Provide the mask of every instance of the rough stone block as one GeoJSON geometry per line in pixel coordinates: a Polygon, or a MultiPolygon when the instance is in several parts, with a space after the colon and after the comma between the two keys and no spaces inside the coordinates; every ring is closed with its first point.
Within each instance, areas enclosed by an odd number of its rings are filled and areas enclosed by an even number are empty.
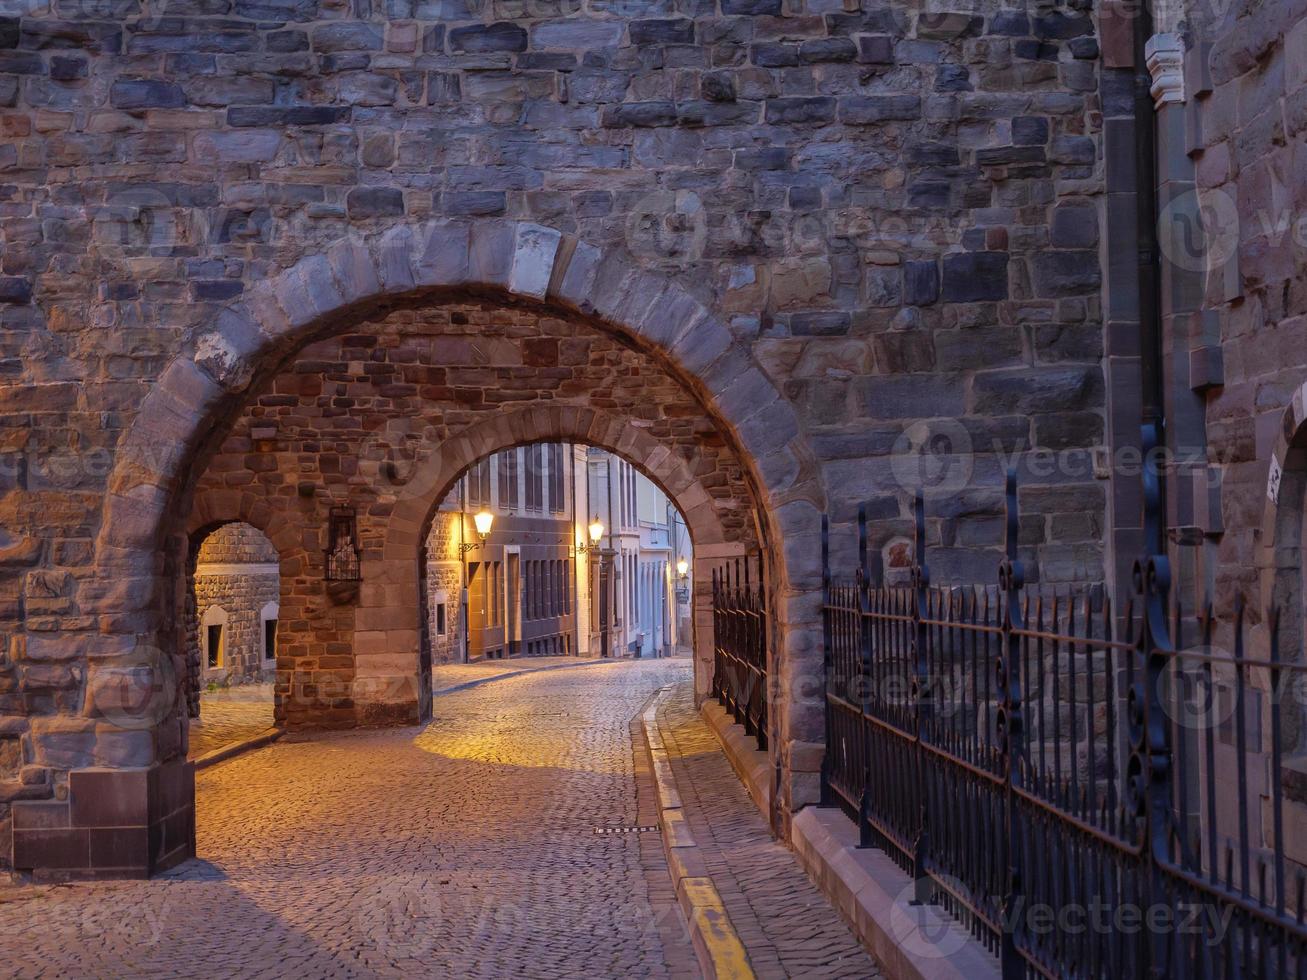
{"type": "Polygon", "coordinates": [[[903,269],[903,303],[912,306],[920,306],[934,304],[939,298],[940,284],[938,264],[933,260],[905,262],[903,269]]]}
{"type": "Polygon", "coordinates": [[[383,47],[383,36],[380,26],[361,22],[324,24],[312,30],[311,41],[313,50],[323,53],[330,53],[350,51],[380,51],[383,47]]]}
{"type": "Polygon", "coordinates": [[[527,31],[517,24],[504,22],[456,28],[449,32],[450,51],[472,53],[520,52],[526,50],[528,43],[527,31]]]}
{"type": "Polygon", "coordinates": [[[1008,271],[1009,255],[1004,252],[966,252],[945,255],[943,261],[943,299],[947,302],[981,302],[1007,299],[1008,294],[1008,271]]]}
{"type": "Polygon", "coordinates": [[[825,124],[834,121],[836,109],[836,99],[829,97],[791,97],[768,100],[765,109],[765,116],[767,124],[780,125],[825,124]]]}
{"type": "Polygon", "coordinates": [[[628,30],[631,44],[638,46],[668,44],[693,44],[695,29],[693,20],[683,19],[637,20],[630,23],[628,30]]]}
{"type": "Polygon", "coordinates": [[[915,95],[876,95],[872,96],[851,96],[839,99],[839,120],[847,125],[872,125],[887,121],[909,121],[921,118],[921,99],[915,95]]]}
{"type": "Polygon", "coordinates": [[[402,192],[398,188],[380,187],[364,187],[351,190],[347,196],[346,203],[349,216],[356,219],[363,219],[398,216],[404,214],[404,201],[402,192]]]}
{"type": "Polygon", "coordinates": [[[176,108],[186,105],[185,94],[180,86],[174,83],[160,80],[142,79],[117,81],[111,86],[110,101],[115,108],[127,110],[154,108],[176,108]]]}

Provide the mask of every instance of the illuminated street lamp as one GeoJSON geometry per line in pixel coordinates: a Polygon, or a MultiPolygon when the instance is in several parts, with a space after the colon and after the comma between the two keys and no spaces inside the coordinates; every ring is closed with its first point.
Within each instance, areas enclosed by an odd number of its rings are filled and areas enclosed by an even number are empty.
{"type": "Polygon", "coordinates": [[[578,545],[577,552],[585,552],[591,547],[597,547],[605,532],[605,527],[596,514],[596,516],[588,526],[588,531],[590,538],[590,544],[583,542],[578,545]]]}
{"type": "Polygon", "coordinates": [[[474,515],[473,520],[480,541],[460,544],[460,553],[465,554],[477,547],[479,543],[483,544],[491,531],[494,519],[494,514],[484,508],[474,515]]]}
{"type": "Polygon", "coordinates": [[[676,564],[676,570],[680,579],[684,580],[687,576],[689,566],[687,560],[681,557],[676,564]]]}

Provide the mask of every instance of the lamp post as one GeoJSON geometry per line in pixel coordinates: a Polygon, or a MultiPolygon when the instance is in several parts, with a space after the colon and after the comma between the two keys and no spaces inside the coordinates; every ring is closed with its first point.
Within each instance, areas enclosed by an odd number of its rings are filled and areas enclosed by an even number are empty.
{"type": "Polygon", "coordinates": [[[606,526],[596,514],[588,526],[589,542],[583,541],[577,545],[578,553],[598,553],[598,568],[594,562],[590,562],[590,593],[594,600],[592,624],[597,624],[600,637],[601,658],[610,656],[609,643],[609,629],[610,607],[608,592],[611,570],[604,567],[611,554],[611,550],[605,550],[599,547],[606,532],[606,526]]]}
{"type": "MultiPolygon", "coordinates": [[[[473,516],[473,521],[479,540],[474,542],[462,542],[459,546],[459,554],[464,564],[464,582],[471,583],[467,559],[467,554],[479,546],[483,547],[493,526],[494,514],[484,507],[473,516]]],[[[489,584],[486,580],[486,571],[482,569],[481,576],[483,600],[481,627],[484,631],[488,610],[488,592],[489,584]]],[[[471,635],[472,631],[470,620],[466,616],[464,621],[465,639],[465,662],[470,659],[471,635]]]]}

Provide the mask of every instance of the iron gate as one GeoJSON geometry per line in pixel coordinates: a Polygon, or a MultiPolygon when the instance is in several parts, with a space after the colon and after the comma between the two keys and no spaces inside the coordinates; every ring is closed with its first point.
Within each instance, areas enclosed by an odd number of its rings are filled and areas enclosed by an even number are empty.
{"type": "Polygon", "coordinates": [[[749,557],[726,564],[713,572],[714,669],[713,674],[713,694],[748,734],[756,738],[759,750],[766,750],[768,681],[767,668],[767,608],[759,555],[757,574],[751,577],[749,557]]]}

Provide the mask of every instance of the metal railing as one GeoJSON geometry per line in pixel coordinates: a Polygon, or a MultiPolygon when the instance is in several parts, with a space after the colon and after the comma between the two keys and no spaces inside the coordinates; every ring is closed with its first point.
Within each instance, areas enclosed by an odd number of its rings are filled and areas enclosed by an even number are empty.
{"type": "MultiPolygon", "coordinates": [[[[1008,475],[1006,547],[996,586],[955,587],[932,584],[928,570],[923,500],[915,499],[915,549],[909,584],[885,584],[881,563],[868,558],[865,511],[859,516],[860,566],[853,579],[837,580],[830,573],[828,525],[823,526],[827,748],[822,783],[824,803],[842,806],[858,824],[862,846],[880,847],[912,877],[914,901],[942,905],[998,956],[1004,977],[1307,977],[1304,886],[1307,834],[1286,836],[1286,805],[1291,826],[1307,826],[1307,793],[1301,792],[1301,711],[1282,705],[1286,692],[1297,691],[1307,665],[1281,662],[1273,617],[1267,658],[1246,656],[1248,626],[1241,606],[1223,631],[1232,637],[1232,654],[1212,647],[1217,624],[1208,607],[1186,639],[1183,618],[1169,607],[1170,573],[1167,557],[1155,554],[1135,565],[1135,598],[1117,614],[1099,587],[1029,587],[1019,554],[1016,477],[1008,475]]],[[[1157,473],[1145,468],[1148,541],[1160,542],[1157,473]]]]}
{"type": "Polygon", "coordinates": [[[724,565],[713,573],[714,668],[713,675],[713,694],[739,724],[756,740],[760,750],[767,749],[767,665],[768,627],[766,597],[762,580],[760,558],[756,575],[751,578],[749,558],[724,565]]]}

